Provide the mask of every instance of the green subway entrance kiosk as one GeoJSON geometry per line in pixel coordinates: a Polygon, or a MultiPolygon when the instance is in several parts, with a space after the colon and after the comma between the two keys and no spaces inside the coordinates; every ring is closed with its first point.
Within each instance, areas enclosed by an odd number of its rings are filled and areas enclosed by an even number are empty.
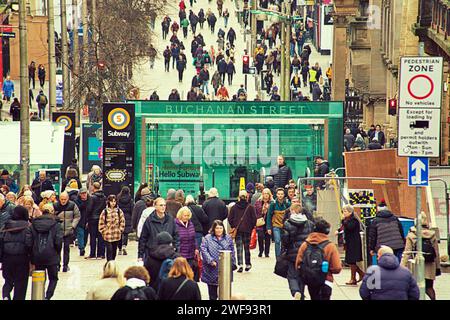
{"type": "Polygon", "coordinates": [[[135,154],[135,191],[141,182],[148,182],[151,189],[165,195],[169,188],[182,189],[188,194],[197,196],[201,187],[208,191],[212,186],[217,188],[222,199],[235,199],[238,194],[241,177],[245,177],[245,183],[262,181],[275,169],[277,156],[283,154],[293,174],[293,178],[304,177],[307,171],[313,172],[315,155],[323,155],[334,168],[342,166],[343,136],[343,102],[201,102],[197,103],[164,101],[129,101],[135,105],[135,130],[136,135],[135,154]]]}

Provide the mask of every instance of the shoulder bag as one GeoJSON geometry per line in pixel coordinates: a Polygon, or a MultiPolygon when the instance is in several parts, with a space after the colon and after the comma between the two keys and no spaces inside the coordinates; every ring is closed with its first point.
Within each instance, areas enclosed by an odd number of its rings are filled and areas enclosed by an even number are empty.
{"type": "Polygon", "coordinates": [[[233,240],[236,238],[238,230],[245,217],[247,212],[250,205],[250,203],[245,210],[243,215],[239,223],[236,228],[231,228],[229,233],[233,240]]]}

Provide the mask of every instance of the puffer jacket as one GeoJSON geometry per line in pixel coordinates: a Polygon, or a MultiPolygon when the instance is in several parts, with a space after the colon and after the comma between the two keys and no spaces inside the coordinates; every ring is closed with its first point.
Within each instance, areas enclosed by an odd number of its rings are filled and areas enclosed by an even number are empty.
{"type": "Polygon", "coordinates": [[[132,224],[132,214],[134,206],[134,201],[131,195],[126,195],[118,199],[118,205],[119,207],[123,212],[125,220],[125,226],[124,233],[128,234],[132,232],[133,231],[132,224]]]}
{"type": "Polygon", "coordinates": [[[389,246],[394,250],[403,249],[405,245],[403,230],[402,226],[398,218],[391,213],[391,212],[387,210],[383,210],[378,213],[376,217],[372,222],[369,228],[369,248],[375,252],[377,252],[381,245],[389,246]]]}
{"type": "Polygon", "coordinates": [[[378,265],[372,266],[368,269],[366,274],[363,279],[360,289],[360,295],[363,300],[419,300],[419,289],[415,280],[409,270],[399,264],[398,260],[394,254],[385,254],[378,260],[378,265]]]}
{"type": "Polygon", "coordinates": [[[285,188],[285,187],[288,183],[291,178],[292,180],[292,173],[290,168],[286,165],[284,165],[280,166],[272,167],[270,171],[270,175],[272,175],[275,184],[275,188],[285,188]]]}
{"type": "Polygon", "coordinates": [[[157,290],[159,286],[160,280],[158,276],[162,263],[167,259],[175,259],[180,256],[175,250],[175,248],[170,244],[162,244],[152,248],[152,250],[148,252],[148,256],[145,260],[144,264],[150,275],[150,286],[156,290],[157,290]]]}
{"type": "Polygon", "coordinates": [[[103,191],[101,190],[95,192],[91,195],[92,201],[89,206],[88,209],[88,222],[91,221],[98,221],[102,212],[106,207],[106,197],[103,191]]]}
{"type": "Polygon", "coordinates": [[[308,220],[301,222],[295,221],[290,218],[284,223],[284,227],[282,230],[281,240],[282,242],[282,249],[287,252],[287,257],[290,261],[295,262],[297,255],[299,249],[302,244],[307,238],[314,230],[314,223],[308,220]]]}
{"type": "Polygon", "coordinates": [[[9,256],[24,256],[28,257],[31,253],[32,241],[32,236],[28,221],[17,220],[10,220],[5,224],[5,228],[0,232],[0,262],[2,261],[9,256]]]}
{"type": "Polygon", "coordinates": [[[92,199],[92,197],[88,195],[86,201],[82,201],[79,195],[75,201],[74,201],[77,206],[78,206],[80,213],[80,220],[77,226],[79,227],[86,228],[86,225],[88,217],[88,209],[91,205],[92,199]]]}
{"type": "Polygon", "coordinates": [[[55,215],[56,219],[60,222],[64,232],[64,236],[68,236],[73,235],[76,228],[80,220],[81,216],[80,212],[77,206],[74,202],[69,200],[67,204],[63,206],[60,202],[54,204],[55,215]]]}
{"type": "Polygon", "coordinates": [[[2,230],[8,220],[10,220],[11,216],[12,216],[15,205],[10,202],[7,200],[6,199],[4,204],[0,209],[0,230],[2,230]]]}
{"type": "Polygon", "coordinates": [[[228,210],[227,207],[223,201],[217,197],[210,197],[203,203],[202,207],[208,217],[208,224],[206,229],[204,229],[204,234],[206,234],[211,227],[214,221],[216,220],[220,220],[222,221],[227,218],[228,214],[228,210]]]}
{"type": "Polygon", "coordinates": [[[187,258],[185,259],[190,259],[194,258],[196,247],[197,241],[196,243],[195,228],[191,220],[188,221],[187,226],[185,225],[177,218],[175,221],[177,228],[179,236],[180,245],[180,249],[179,251],[182,257],[187,258]]]}
{"type": "Polygon", "coordinates": [[[33,237],[32,252],[31,262],[36,265],[55,265],[60,263],[60,253],[62,249],[63,237],[64,233],[62,229],[61,224],[52,216],[48,214],[45,214],[41,216],[36,218],[32,222],[31,228],[33,233],[33,237]],[[42,233],[45,237],[47,233],[51,233],[52,246],[54,250],[52,253],[45,255],[39,254],[35,249],[34,243],[38,241],[37,235],[42,233]]]}

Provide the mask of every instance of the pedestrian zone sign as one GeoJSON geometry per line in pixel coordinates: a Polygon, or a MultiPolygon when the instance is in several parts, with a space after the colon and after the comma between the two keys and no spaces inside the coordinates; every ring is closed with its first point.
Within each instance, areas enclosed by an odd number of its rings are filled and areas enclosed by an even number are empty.
{"type": "Polygon", "coordinates": [[[408,186],[419,186],[421,187],[429,185],[429,158],[408,157],[408,186]]]}

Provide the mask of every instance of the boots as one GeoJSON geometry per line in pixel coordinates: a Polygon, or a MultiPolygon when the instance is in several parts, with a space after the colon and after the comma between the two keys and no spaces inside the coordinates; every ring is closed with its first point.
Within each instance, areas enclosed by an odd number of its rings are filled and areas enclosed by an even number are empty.
{"type": "Polygon", "coordinates": [[[358,272],[359,278],[357,282],[358,283],[362,281],[365,274],[358,266],[356,266],[357,270],[356,269],[357,274],[358,272]]]}
{"type": "Polygon", "coordinates": [[[127,255],[126,246],[124,246],[122,250],[122,254],[125,255],[127,255]]]}
{"type": "Polygon", "coordinates": [[[356,278],[356,274],[357,266],[355,265],[350,265],[351,273],[351,278],[349,282],[346,282],[346,285],[356,285],[357,283],[356,278]]]}

